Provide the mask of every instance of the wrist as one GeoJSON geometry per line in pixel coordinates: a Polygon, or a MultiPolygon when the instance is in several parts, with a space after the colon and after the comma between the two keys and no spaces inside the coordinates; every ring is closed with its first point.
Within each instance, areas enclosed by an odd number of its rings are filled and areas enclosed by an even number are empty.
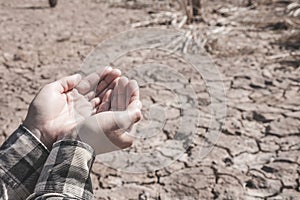
{"type": "Polygon", "coordinates": [[[53,143],[53,142],[51,143],[48,138],[45,137],[43,133],[39,128],[35,126],[31,123],[29,121],[25,120],[22,125],[36,137],[40,142],[46,146],[48,150],[51,150],[53,143]]]}
{"type": "Polygon", "coordinates": [[[57,141],[62,140],[79,140],[80,142],[80,137],[78,136],[78,132],[76,127],[74,128],[59,135],[58,134],[57,141]]]}

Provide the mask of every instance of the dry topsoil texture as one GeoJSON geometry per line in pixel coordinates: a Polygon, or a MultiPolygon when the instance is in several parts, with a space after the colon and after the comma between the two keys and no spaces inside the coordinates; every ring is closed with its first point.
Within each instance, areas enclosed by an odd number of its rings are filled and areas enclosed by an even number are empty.
{"type": "MultiPolygon", "coordinates": [[[[80,64],[92,49],[105,38],[133,27],[169,27],[178,26],[183,30],[188,30],[210,55],[219,69],[222,76],[227,97],[227,115],[219,139],[212,152],[204,159],[199,159],[199,152],[209,126],[209,112],[210,98],[202,77],[194,75],[192,71],[182,69],[183,64],[172,64],[174,60],[164,60],[160,53],[143,51],[129,55],[130,59],[124,59],[124,63],[144,63],[146,59],[161,60],[172,66],[189,79],[189,83],[196,87],[197,105],[202,116],[196,126],[197,130],[192,142],[187,149],[186,153],[172,164],[160,170],[139,174],[132,174],[116,170],[105,166],[97,158],[92,171],[92,179],[96,199],[274,199],[300,199],[300,135],[299,131],[300,119],[300,97],[299,93],[300,79],[300,28],[299,17],[296,4],[290,5],[293,1],[266,0],[258,1],[229,0],[225,1],[203,1],[202,13],[204,20],[188,25],[182,25],[183,16],[176,1],[109,1],[93,0],[59,1],[57,8],[49,9],[46,0],[11,0],[0,2],[0,83],[1,87],[0,104],[0,123],[1,127],[0,138],[2,143],[23,120],[29,103],[42,85],[80,70],[80,64]]],[[[158,140],[152,139],[151,144],[155,146],[156,142],[171,140],[178,127],[177,121],[184,114],[179,107],[171,106],[166,111],[165,127],[154,124],[152,128],[162,132],[156,135],[158,140]]],[[[172,95],[161,87],[149,84],[141,89],[145,112],[155,101],[164,108],[164,103],[172,100],[172,95]]],[[[164,80],[164,70],[149,78],[155,81],[164,80]]],[[[147,79],[148,71],[135,75],[140,79],[147,79]]],[[[122,61],[111,63],[122,67],[122,61]]],[[[133,151],[142,150],[138,144],[133,151]]],[[[145,145],[147,151],[151,150],[151,145],[145,145]]],[[[178,81],[178,87],[186,83],[178,81]]],[[[184,113],[193,117],[192,113],[184,113]]]]}

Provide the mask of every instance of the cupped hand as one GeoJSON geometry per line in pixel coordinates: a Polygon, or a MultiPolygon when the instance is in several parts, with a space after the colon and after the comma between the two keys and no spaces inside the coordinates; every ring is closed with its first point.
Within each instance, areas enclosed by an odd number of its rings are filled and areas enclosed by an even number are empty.
{"type": "Polygon", "coordinates": [[[50,150],[53,143],[69,134],[73,134],[73,129],[86,118],[96,113],[98,107],[106,93],[116,85],[116,78],[120,76],[121,71],[110,68],[105,68],[89,75],[82,79],[80,75],[78,74],[66,77],[52,83],[48,84],[41,89],[32,102],[29,107],[28,113],[23,123],[23,125],[39,138],[50,150]]]}
{"type": "Polygon", "coordinates": [[[109,89],[103,97],[103,101],[98,105],[96,114],[88,118],[81,124],[78,127],[79,136],[81,140],[91,145],[95,150],[97,154],[103,153],[126,148],[132,145],[134,138],[134,126],[142,117],[141,111],[142,105],[139,99],[139,88],[137,82],[134,80],[129,80],[124,77],[118,78],[118,80],[114,89],[109,89]]]}

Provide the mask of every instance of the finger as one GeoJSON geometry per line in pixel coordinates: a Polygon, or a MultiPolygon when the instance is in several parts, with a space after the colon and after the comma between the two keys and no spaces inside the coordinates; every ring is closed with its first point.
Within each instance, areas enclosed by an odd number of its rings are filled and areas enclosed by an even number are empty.
{"type": "Polygon", "coordinates": [[[84,95],[92,91],[96,90],[98,84],[101,79],[101,77],[106,76],[111,70],[112,72],[112,68],[110,67],[102,68],[102,67],[95,72],[90,74],[83,78],[81,82],[79,83],[77,87],[76,87],[80,94],[84,95]]]}
{"type": "Polygon", "coordinates": [[[127,110],[135,110],[136,109],[141,110],[142,108],[142,104],[140,100],[136,100],[132,102],[128,105],[127,110]]]}
{"type": "Polygon", "coordinates": [[[139,88],[138,84],[136,80],[130,80],[127,87],[126,94],[126,107],[132,102],[136,100],[139,100],[139,88]]]}
{"type": "MultiPolygon", "coordinates": [[[[107,74],[108,74],[114,69],[110,66],[106,66],[104,69],[104,70],[99,69],[96,73],[98,73],[100,78],[100,80],[104,79],[105,76],[106,78],[107,74]]],[[[99,80],[98,82],[97,86],[99,84],[99,80]]]]}
{"type": "Polygon", "coordinates": [[[98,94],[102,93],[105,89],[107,89],[116,78],[120,77],[121,73],[122,72],[118,69],[114,69],[112,70],[104,76],[101,79],[97,87],[96,93],[98,94]]]}
{"type": "Polygon", "coordinates": [[[97,107],[101,102],[100,98],[98,97],[94,98],[90,101],[90,102],[93,109],[97,107]]]}
{"type": "Polygon", "coordinates": [[[117,110],[118,96],[118,92],[117,92],[119,85],[119,81],[117,80],[115,88],[113,89],[111,102],[111,106],[110,106],[112,111],[116,111],[117,110]]]}
{"type": "Polygon", "coordinates": [[[118,84],[117,93],[118,97],[117,108],[118,111],[122,111],[126,109],[126,90],[128,82],[128,78],[124,77],[121,77],[118,84]]]}
{"type": "Polygon", "coordinates": [[[112,112],[114,111],[103,112],[97,113],[95,116],[97,119],[99,125],[103,130],[105,133],[118,130],[126,130],[133,126],[133,125],[141,119],[141,112],[138,108],[134,110],[124,111],[118,111],[112,112]],[[105,118],[107,120],[102,120],[105,118]]]}
{"type": "Polygon", "coordinates": [[[90,92],[85,95],[85,98],[89,101],[93,99],[94,97],[95,99],[95,92],[93,91],[90,92]]]}
{"type": "Polygon", "coordinates": [[[104,96],[101,103],[98,108],[97,113],[106,111],[110,110],[111,100],[112,95],[112,91],[111,89],[107,91],[104,96]]]}
{"type": "Polygon", "coordinates": [[[54,85],[56,88],[60,93],[64,93],[71,90],[77,85],[78,85],[81,80],[81,76],[80,74],[76,74],[71,76],[65,77],[55,82],[54,81],[54,85]]]}
{"type": "Polygon", "coordinates": [[[142,115],[140,109],[131,109],[133,110],[128,110],[124,111],[114,112],[114,127],[113,125],[114,130],[122,129],[123,130],[127,130],[140,120],[142,117],[142,115]]]}
{"type": "Polygon", "coordinates": [[[113,90],[115,87],[119,79],[120,78],[116,78],[113,82],[109,83],[111,84],[99,94],[97,96],[101,99],[103,99],[104,96],[108,90],[113,90]]]}

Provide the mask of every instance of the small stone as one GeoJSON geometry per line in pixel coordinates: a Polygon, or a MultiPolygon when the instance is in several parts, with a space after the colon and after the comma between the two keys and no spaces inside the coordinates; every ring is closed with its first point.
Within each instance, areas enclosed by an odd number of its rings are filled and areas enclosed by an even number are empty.
{"type": "Polygon", "coordinates": [[[267,78],[272,79],[273,75],[271,73],[268,69],[264,69],[262,75],[267,78]]]}
{"type": "Polygon", "coordinates": [[[251,82],[250,86],[254,88],[265,88],[265,82],[264,78],[260,77],[251,77],[251,82]]]}

